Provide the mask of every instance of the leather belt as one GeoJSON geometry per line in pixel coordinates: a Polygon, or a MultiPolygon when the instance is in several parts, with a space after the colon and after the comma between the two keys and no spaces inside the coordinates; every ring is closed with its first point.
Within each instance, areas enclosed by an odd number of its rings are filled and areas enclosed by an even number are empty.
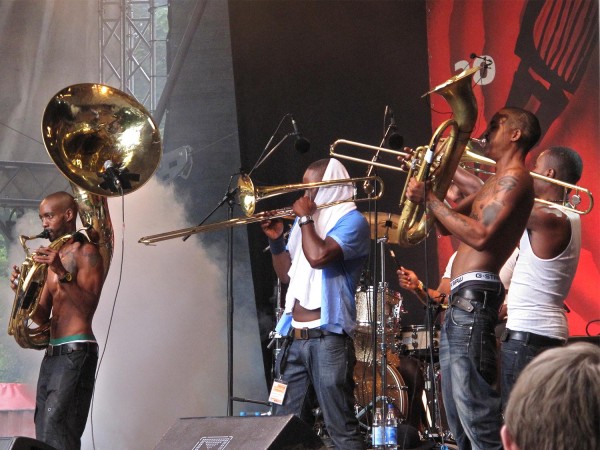
{"type": "Polygon", "coordinates": [[[548,337],[528,332],[516,331],[505,329],[502,338],[503,342],[510,340],[522,341],[527,344],[539,347],[554,347],[566,345],[564,341],[560,339],[548,337]]]}
{"type": "Polygon", "coordinates": [[[319,328],[303,328],[301,329],[293,328],[293,332],[292,335],[294,339],[298,339],[303,340],[319,338],[325,336],[333,335],[337,336],[341,336],[341,334],[337,333],[330,332],[319,328]]]}
{"type": "Polygon", "coordinates": [[[85,351],[94,354],[98,355],[98,344],[94,342],[71,342],[58,345],[48,345],[45,352],[46,356],[58,356],[62,355],[69,354],[76,351],[85,351]]]}
{"type": "Polygon", "coordinates": [[[496,303],[498,303],[498,308],[501,300],[501,296],[492,291],[469,289],[471,288],[463,288],[452,294],[449,305],[460,309],[467,312],[471,312],[474,310],[474,306],[472,302],[481,303],[484,309],[488,306],[488,300],[492,300],[496,303]]]}

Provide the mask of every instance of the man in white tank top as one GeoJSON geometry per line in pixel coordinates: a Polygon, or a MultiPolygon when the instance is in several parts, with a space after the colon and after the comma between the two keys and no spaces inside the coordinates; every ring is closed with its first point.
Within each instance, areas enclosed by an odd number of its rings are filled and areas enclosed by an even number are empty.
{"type": "MultiPolygon", "coordinates": [[[[502,393],[503,407],[507,403],[510,392],[519,374],[528,362],[545,349],[564,345],[568,337],[568,327],[564,306],[564,300],[568,293],[578,265],[581,245],[581,229],[579,215],[561,208],[536,202],[528,222],[527,228],[520,241],[520,250],[507,299],[508,307],[508,319],[505,332],[502,338],[501,364],[502,368],[502,393]]],[[[552,147],[539,154],[533,172],[573,184],[577,183],[581,176],[582,164],[580,156],[569,147],[552,147]]],[[[534,188],[537,198],[560,204],[566,202],[564,189],[557,184],[535,179],[534,188]]]]}

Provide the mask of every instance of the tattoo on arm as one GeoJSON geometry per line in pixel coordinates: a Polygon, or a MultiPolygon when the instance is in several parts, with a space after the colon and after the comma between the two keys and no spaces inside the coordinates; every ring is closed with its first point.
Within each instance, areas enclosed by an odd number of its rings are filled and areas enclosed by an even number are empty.
{"type": "Polygon", "coordinates": [[[452,217],[459,222],[461,226],[469,226],[463,215],[449,208],[442,202],[437,199],[428,203],[427,206],[430,211],[434,212],[437,217],[441,219],[443,217],[452,217]]]}
{"type": "Polygon", "coordinates": [[[95,267],[99,264],[100,260],[100,259],[99,255],[95,252],[94,252],[89,251],[84,253],[84,256],[88,261],[91,267],[95,267]]]}
{"type": "Polygon", "coordinates": [[[498,215],[502,208],[502,203],[495,201],[485,206],[482,211],[483,219],[482,221],[483,225],[487,226],[495,222],[498,215]]]}
{"type": "Polygon", "coordinates": [[[517,184],[517,178],[511,175],[507,175],[500,178],[497,183],[497,192],[506,191],[510,191],[514,189],[517,184]]]}

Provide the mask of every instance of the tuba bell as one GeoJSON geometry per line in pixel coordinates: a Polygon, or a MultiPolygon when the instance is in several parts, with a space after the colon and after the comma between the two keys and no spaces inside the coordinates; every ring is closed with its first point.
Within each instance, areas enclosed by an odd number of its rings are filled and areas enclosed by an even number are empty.
{"type": "MultiPolygon", "coordinates": [[[[160,133],[156,124],[144,106],[131,96],[110,86],[92,83],[69,85],[56,94],[47,105],[42,118],[42,134],[47,152],[62,174],[69,180],[79,212],[79,217],[88,240],[97,245],[104,264],[104,278],[108,272],[113,252],[113,229],[108,208],[107,197],[127,194],[136,190],[148,181],[158,167],[162,152],[160,133]]],[[[34,262],[25,242],[31,239],[49,237],[43,232],[36,236],[19,236],[26,255],[18,281],[8,331],[22,348],[44,349],[48,344],[50,335],[50,322],[36,326],[31,318],[36,311],[47,276],[47,265],[34,262]]],[[[48,247],[59,250],[74,234],[68,234],[52,241],[48,247]]]]}
{"type": "Polygon", "coordinates": [[[444,121],[436,130],[428,146],[417,147],[410,162],[406,182],[400,200],[401,213],[397,229],[393,230],[393,238],[402,246],[411,246],[419,243],[426,238],[435,220],[433,214],[425,214],[425,205],[417,204],[406,198],[406,191],[410,178],[414,176],[417,180],[422,182],[430,180],[430,188],[439,199],[444,198],[469,140],[477,117],[477,106],[471,85],[473,75],[482,68],[475,67],[464,71],[429,91],[424,96],[434,93],[442,95],[451,106],[454,118],[444,121]],[[443,140],[444,132],[450,128],[450,135],[443,140]]]}

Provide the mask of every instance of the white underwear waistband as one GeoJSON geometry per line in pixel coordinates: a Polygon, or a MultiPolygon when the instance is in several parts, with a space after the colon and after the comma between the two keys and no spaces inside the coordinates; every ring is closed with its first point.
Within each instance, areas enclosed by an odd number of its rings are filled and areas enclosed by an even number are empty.
{"type": "Polygon", "coordinates": [[[451,290],[454,291],[461,285],[469,281],[478,281],[496,283],[501,283],[500,277],[496,274],[490,272],[480,271],[474,271],[465,273],[451,280],[450,285],[451,290]]]}
{"type": "Polygon", "coordinates": [[[321,325],[321,318],[306,322],[300,322],[293,319],[292,320],[292,324],[291,324],[293,328],[301,329],[304,328],[319,328],[321,325]]]}

